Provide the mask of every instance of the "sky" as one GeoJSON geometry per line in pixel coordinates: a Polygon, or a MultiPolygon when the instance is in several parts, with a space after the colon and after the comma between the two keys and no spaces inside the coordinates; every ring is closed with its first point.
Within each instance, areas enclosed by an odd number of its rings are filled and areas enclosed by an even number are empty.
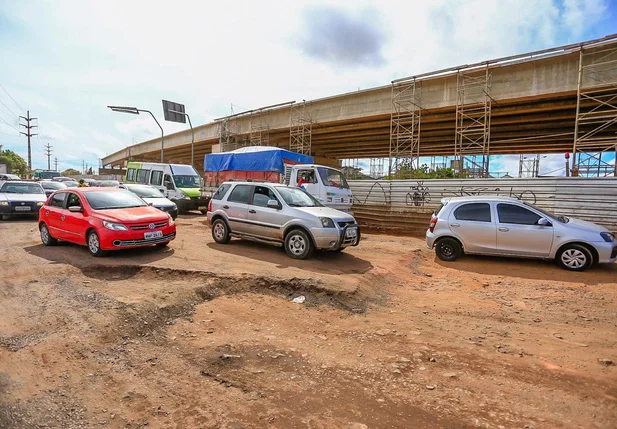
{"type": "MultiPolygon", "coordinates": [[[[161,98],[185,104],[195,126],[231,113],[292,100],[312,99],[388,84],[393,79],[452,66],[602,37],[617,32],[617,0],[520,0],[346,1],[237,1],[233,2],[175,1],[96,1],[76,0],[22,1],[0,0],[0,136],[0,144],[27,158],[26,137],[18,135],[19,117],[29,110],[38,126],[32,145],[33,168],[47,168],[43,145],[49,142],[62,170],[87,163],[98,167],[100,158],[137,142],[157,137],[161,132],[150,116],[111,112],[106,105],[127,105],[153,111],[168,135],[187,126],[163,121],[161,98]]],[[[518,175],[518,156],[491,158],[492,170],[518,175]]],[[[552,155],[542,159],[541,174],[563,166],[563,156],[552,155]]],[[[365,159],[360,165],[369,169],[365,159]]]]}

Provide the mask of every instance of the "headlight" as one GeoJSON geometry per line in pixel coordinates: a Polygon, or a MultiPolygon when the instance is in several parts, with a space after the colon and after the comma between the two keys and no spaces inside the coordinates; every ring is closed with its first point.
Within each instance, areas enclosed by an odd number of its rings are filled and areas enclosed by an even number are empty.
{"type": "Polygon", "coordinates": [[[43,206],[44,203],[42,202],[37,202],[37,206],[40,206],[38,207],[43,206]]]}
{"type": "Polygon", "coordinates": [[[126,226],[120,223],[109,222],[107,221],[103,221],[103,226],[108,229],[116,231],[127,231],[128,229],[126,226]]]}
{"type": "Polygon", "coordinates": [[[334,228],[335,226],[333,221],[329,218],[323,217],[321,217],[319,218],[324,228],[334,228]]]}
{"type": "Polygon", "coordinates": [[[1,203],[0,201],[0,205],[4,206],[8,206],[10,204],[6,201],[2,201],[1,203]]]}
{"type": "Polygon", "coordinates": [[[600,234],[604,240],[604,241],[608,242],[612,242],[615,241],[615,237],[612,233],[608,232],[601,232],[600,234]]]}
{"type": "Polygon", "coordinates": [[[191,197],[187,195],[183,198],[186,200],[190,200],[191,198],[191,197]]]}
{"type": "Polygon", "coordinates": [[[168,225],[171,226],[175,224],[175,222],[173,218],[172,219],[171,215],[168,215],[168,225]]]}

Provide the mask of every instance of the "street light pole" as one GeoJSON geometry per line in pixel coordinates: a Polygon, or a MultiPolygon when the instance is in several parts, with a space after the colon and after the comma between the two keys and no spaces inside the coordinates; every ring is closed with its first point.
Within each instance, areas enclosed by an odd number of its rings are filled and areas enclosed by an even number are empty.
{"type": "Polygon", "coordinates": [[[156,118],[151,111],[144,109],[139,109],[135,107],[117,106],[106,106],[113,111],[125,113],[135,114],[139,114],[141,112],[145,112],[150,114],[160,129],[161,131],[161,163],[165,162],[164,161],[164,132],[162,127],[156,118]]]}

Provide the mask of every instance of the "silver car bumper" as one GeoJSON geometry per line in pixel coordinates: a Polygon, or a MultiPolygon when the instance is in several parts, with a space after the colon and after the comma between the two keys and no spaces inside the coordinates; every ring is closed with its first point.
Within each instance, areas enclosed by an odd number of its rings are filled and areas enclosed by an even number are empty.
{"type": "Polygon", "coordinates": [[[432,249],[433,249],[435,240],[437,238],[435,234],[431,232],[427,228],[426,235],[426,244],[427,248],[432,249]]]}
{"type": "Polygon", "coordinates": [[[617,241],[613,242],[597,242],[593,244],[596,249],[598,253],[599,258],[598,259],[598,263],[614,263],[617,259],[617,241]]]}
{"type": "Polygon", "coordinates": [[[359,244],[361,237],[360,227],[356,224],[348,225],[342,228],[312,228],[311,231],[315,244],[318,249],[322,249],[335,250],[351,246],[356,246],[359,244]],[[356,229],[357,232],[356,237],[347,237],[346,234],[349,229],[356,229]]]}

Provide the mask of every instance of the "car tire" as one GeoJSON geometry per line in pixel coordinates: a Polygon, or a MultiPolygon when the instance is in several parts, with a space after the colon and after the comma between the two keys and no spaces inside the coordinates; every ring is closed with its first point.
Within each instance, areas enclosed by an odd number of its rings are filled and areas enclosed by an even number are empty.
{"type": "Polygon", "coordinates": [[[52,237],[46,224],[44,222],[40,227],[40,231],[41,239],[42,243],[46,246],[55,246],[58,242],[58,240],[52,237]]]}
{"type": "Polygon", "coordinates": [[[159,248],[162,248],[167,247],[170,243],[168,240],[167,242],[159,243],[158,242],[155,246],[159,248]]]}
{"type": "Polygon", "coordinates": [[[219,244],[226,244],[230,241],[231,235],[230,237],[230,232],[226,222],[222,219],[216,219],[212,225],[212,236],[215,242],[219,244]]]}
{"type": "Polygon", "coordinates": [[[556,260],[559,266],[570,271],[583,271],[593,264],[593,256],[589,250],[584,246],[576,244],[570,244],[561,249],[556,256],[556,260]]]}
{"type": "Polygon", "coordinates": [[[435,244],[435,251],[438,258],[444,261],[449,262],[456,260],[462,253],[462,248],[459,242],[452,238],[444,238],[439,240],[435,244]]]}
{"type": "Polygon", "coordinates": [[[284,244],[287,255],[294,259],[305,259],[310,257],[313,253],[314,247],[310,238],[306,232],[300,229],[294,229],[286,235],[284,244]]]}
{"type": "Polygon", "coordinates": [[[92,256],[101,257],[107,253],[101,249],[99,236],[94,230],[87,233],[87,246],[92,256]]]}
{"type": "Polygon", "coordinates": [[[206,210],[200,210],[201,214],[203,215],[207,215],[208,211],[206,210]]]}

